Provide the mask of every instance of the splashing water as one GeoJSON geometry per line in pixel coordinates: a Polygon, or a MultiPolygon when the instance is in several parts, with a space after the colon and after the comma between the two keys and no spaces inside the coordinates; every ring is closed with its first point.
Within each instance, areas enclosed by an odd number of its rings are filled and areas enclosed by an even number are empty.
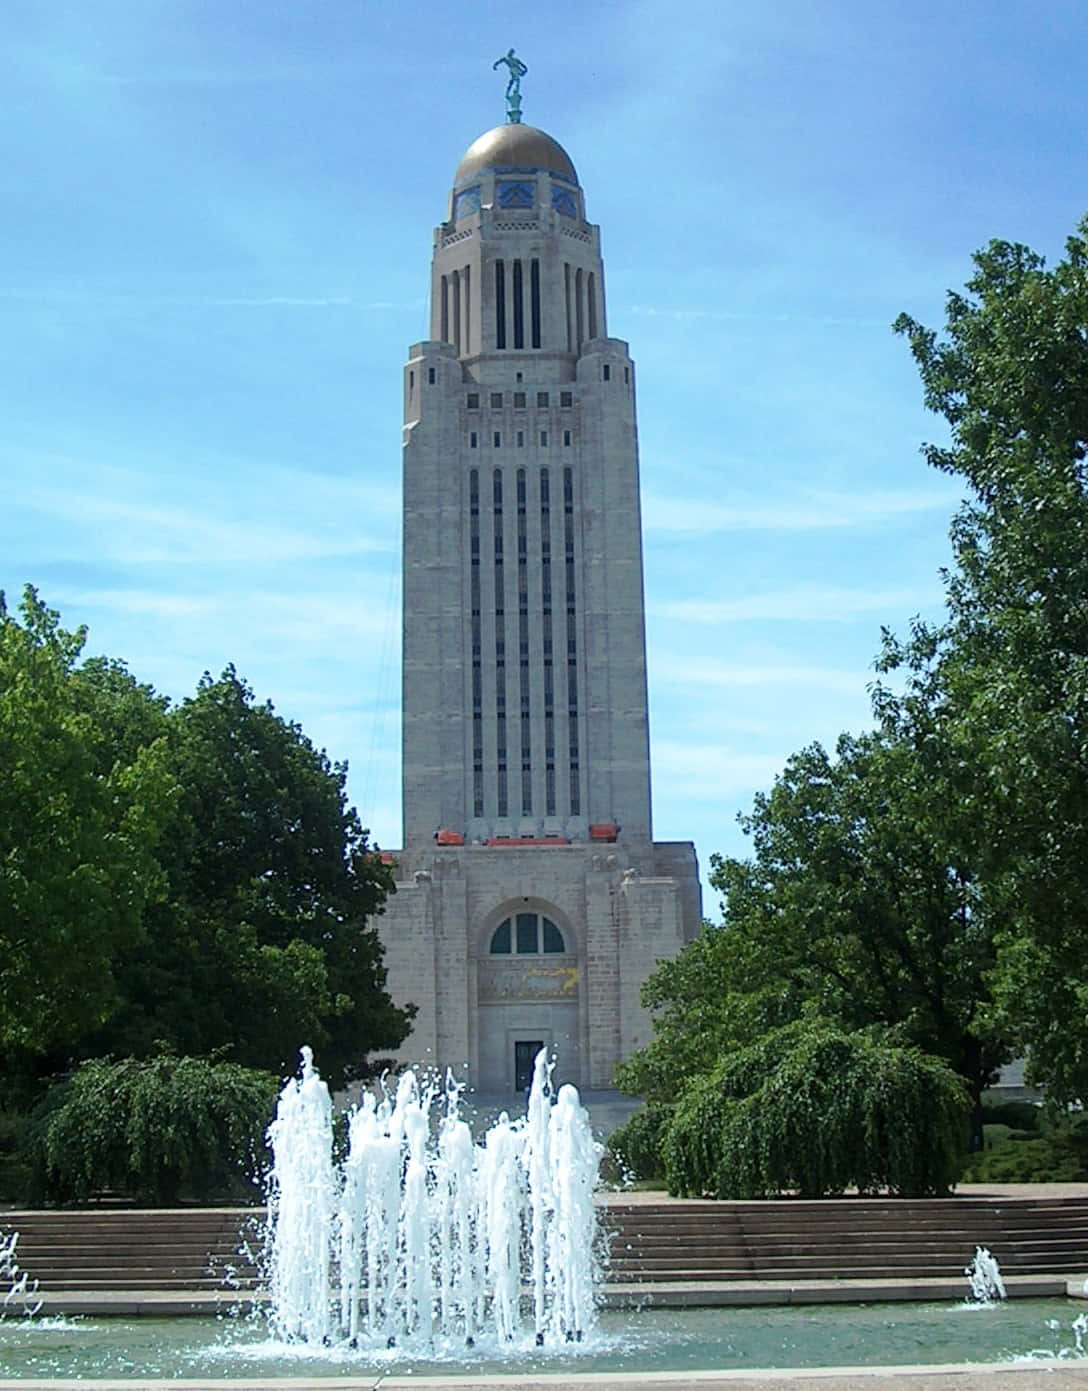
{"type": "Polygon", "coordinates": [[[0,1302],[0,1320],[10,1308],[27,1317],[34,1317],[41,1308],[42,1301],[38,1296],[38,1281],[30,1279],[27,1273],[21,1270],[16,1257],[16,1250],[19,1238],[18,1232],[12,1232],[5,1236],[0,1235],[0,1290],[4,1291],[0,1302]]]}
{"type": "Polygon", "coordinates": [[[576,1088],[564,1084],[553,1097],[550,1062],[543,1048],[536,1057],[526,1116],[512,1121],[504,1111],[477,1146],[458,1110],[462,1088],[447,1072],[443,1110],[433,1141],[431,1109],[440,1089],[407,1070],[399,1079],[394,1099],[366,1094],[349,1118],[348,1155],[338,1176],[332,1164],[331,1106],[327,1089],[313,1067],[311,1050],[303,1048],[301,1076],[284,1087],[269,1134],[274,1159],[269,1198],[271,1323],[279,1340],[321,1345],[345,1338],[355,1347],[432,1349],[436,1339],[472,1346],[482,1337],[507,1346],[523,1331],[521,1312],[523,1285],[531,1291],[534,1340],[580,1342],[596,1323],[593,1196],[600,1154],[576,1088]]]}
{"type": "Polygon", "coordinates": [[[982,1304],[992,1304],[998,1299],[1006,1299],[1006,1293],[998,1262],[987,1248],[976,1246],[975,1254],[970,1264],[966,1267],[964,1272],[968,1280],[971,1301],[982,1304]]]}
{"type": "Polygon", "coordinates": [[[275,1159],[269,1194],[269,1223],[273,1235],[270,1289],[273,1328],[283,1341],[320,1342],[327,1334],[329,1289],[329,1260],[336,1189],[332,1163],[332,1117],[329,1091],[313,1066],[311,1049],[303,1047],[301,1075],[282,1090],[269,1136],[275,1159]]]}

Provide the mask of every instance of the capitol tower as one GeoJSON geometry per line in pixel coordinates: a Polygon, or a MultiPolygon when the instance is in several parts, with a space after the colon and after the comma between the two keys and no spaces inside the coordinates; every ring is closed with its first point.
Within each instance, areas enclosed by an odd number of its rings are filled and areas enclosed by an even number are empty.
{"type": "Polygon", "coordinates": [[[379,921],[392,996],[419,1009],[401,1060],[452,1066],[485,1094],[524,1090],[540,1045],[557,1053],[556,1079],[608,1089],[616,1063],[650,1038],[638,990],[659,959],[672,956],[700,930],[700,895],[694,846],[652,840],[643,581],[634,367],[625,342],[608,336],[599,228],[587,221],[583,193],[571,158],[550,135],[521,122],[516,73],[511,65],[510,120],[473,142],[456,169],[446,218],[434,232],[429,340],[412,346],[404,372],[403,505],[403,849],[395,854],[397,890],[379,921]]]}

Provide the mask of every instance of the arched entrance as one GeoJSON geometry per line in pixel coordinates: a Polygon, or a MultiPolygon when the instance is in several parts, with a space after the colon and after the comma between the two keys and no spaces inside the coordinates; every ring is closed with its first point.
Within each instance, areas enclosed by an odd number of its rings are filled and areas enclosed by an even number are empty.
{"type": "Polygon", "coordinates": [[[530,1082],[533,1059],[540,1047],[547,1047],[557,1054],[556,1081],[580,1081],[580,1037],[581,981],[580,946],[570,922],[552,905],[541,900],[520,898],[500,906],[483,923],[477,945],[477,1022],[478,1086],[482,1092],[524,1092],[530,1082]]]}

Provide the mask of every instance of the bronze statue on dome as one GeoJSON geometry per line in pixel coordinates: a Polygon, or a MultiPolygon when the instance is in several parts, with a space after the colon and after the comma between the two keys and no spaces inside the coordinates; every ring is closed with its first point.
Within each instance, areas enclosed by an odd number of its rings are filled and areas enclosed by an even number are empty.
{"type": "Polygon", "coordinates": [[[499,58],[493,65],[493,71],[505,65],[510,73],[506,89],[507,111],[507,123],[521,123],[521,109],[520,80],[528,71],[527,65],[515,55],[515,51],[512,47],[507,53],[499,58]]]}

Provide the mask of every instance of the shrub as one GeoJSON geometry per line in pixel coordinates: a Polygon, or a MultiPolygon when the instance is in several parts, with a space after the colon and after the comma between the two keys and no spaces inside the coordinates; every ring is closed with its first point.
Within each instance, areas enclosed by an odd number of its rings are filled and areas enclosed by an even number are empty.
{"type": "Polygon", "coordinates": [[[29,1170],[26,1162],[25,1147],[28,1119],[24,1113],[0,1110],[0,1202],[19,1202],[24,1200],[29,1189],[29,1170]]]}
{"type": "Polygon", "coordinates": [[[642,1107],[612,1133],[607,1142],[607,1149],[620,1175],[636,1179],[659,1180],[665,1177],[660,1151],[662,1131],[672,1113],[649,1105],[642,1107]]]}
{"type": "Polygon", "coordinates": [[[264,1133],[273,1115],[279,1084],[276,1076],[205,1058],[162,1056],[149,1061],[93,1059],[83,1063],[70,1079],[52,1087],[33,1117],[29,1149],[34,1197],[39,1201],[79,1201],[109,1191],[146,1204],[170,1206],[182,1200],[253,1199],[263,1161],[264,1133]]]}
{"type": "Polygon", "coordinates": [[[1011,1131],[991,1147],[972,1157],[962,1177],[965,1182],[1082,1182],[1088,1179],[1088,1115],[1048,1115],[1037,1109],[1038,1123],[1036,1130],[1011,1131]]]}
{"type": "Polygon", "coordinates": [[[982,1106],[982,1116],[984,1125],[1003,1125],[1018,1131],[1034,1131],[1038,1129],[1043,1108],[1028,1101],[1004,1101],[1002,1102],[984,1102],[982,1106]]]}
{"type": "Polygon", "coordinates": [[[747,1198],[797,1191],[809,1197],[839,1194],[850,1186],[866,1193],[885,1189],[908,1197],[947,1192],[959,1173],[969,1103],[961,1080],[946,1064],[915,1049],[881,1043],[864,1033],[845,1033],[825,1023],[803,1021],[776,1031],[749,1048],[730,1055],[683,1090],[660,1145],[670,1191],[679,1194],[747,1198]]]}

